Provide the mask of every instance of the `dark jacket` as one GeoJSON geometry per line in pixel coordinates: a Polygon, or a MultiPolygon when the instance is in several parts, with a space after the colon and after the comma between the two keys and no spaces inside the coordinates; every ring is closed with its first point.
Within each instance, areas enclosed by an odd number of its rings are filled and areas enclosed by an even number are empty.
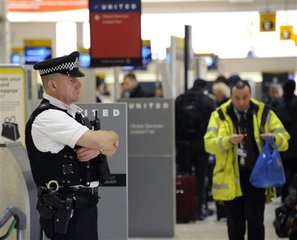
{"type": "Polygon", "coordinates": [[[215,109],[215,102],[210,97],[206,95],[200,90],[195,90],[191,89],[177,97],[175,104],[176,112],[176,136],[177,140],[185,139],[183,140],[195,139],[201,141],[203,144],[203,137],[206,131],[209,119],[211,114],[215,109]],[[196,127],[195,132],[191,133],[187,133],[187,126],[188,124],[193,125],[194,123],[196,127]],[[190,112],[186,114],[187,112],[182,109],[189,108],[190,112]],[[195,110],[194,114],[191,110],[195,110]]]}
{"type": "Polygon", "coordinates": [[[144,91],[140,85],[139,85],[131,92],[130,93],[130,98],[139,98],[152,97],[151,95],[144,91]]]}
{"type": "Polygon", "coordinates": [[[282,152],[281,155],[283,158],[292,159],[296,159],[297,157],[297,97],[294,93],[295,89],[295,82],[290,80],[283,84],[284,95],[280,98],[275,106],[273,106],[273,109],[282,122],[284,126],[289,133],[291,137],[289,141],[289,148],[286,152],[282,152]]]}

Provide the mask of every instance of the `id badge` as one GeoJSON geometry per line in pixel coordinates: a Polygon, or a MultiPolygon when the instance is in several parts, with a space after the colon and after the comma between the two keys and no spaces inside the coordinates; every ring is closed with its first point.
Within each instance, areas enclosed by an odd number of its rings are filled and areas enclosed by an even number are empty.
{"type": "Polygon", "coordinates": [[[247,151],[246,150],[242,148],[238,148],[237,151],[238,156],[240,156],[242,158],[246,158],[247,156],[247,151]]]}
{"type": "Polygon", "coordinates": [[[239,157],[240,163],[240,165],[243,165],[241,166],[245,165],[245,159],[247,156],[247,152],[246,150],[242,148],[238,148],[237,153],[239,157]]]}

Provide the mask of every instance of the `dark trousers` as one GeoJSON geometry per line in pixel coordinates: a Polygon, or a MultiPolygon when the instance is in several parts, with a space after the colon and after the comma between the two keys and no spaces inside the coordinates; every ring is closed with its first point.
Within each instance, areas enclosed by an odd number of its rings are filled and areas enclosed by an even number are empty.
{"type": "Polygon", "coordinates": [[[286,158],[282,157],[283,164],[285,172],[286,178],[286,182],[282,188],[282,197],[281,195],[282,201],[289,195],[290,188],[296,188],[296,184],[294,181],[294,177],[297,173],[297,158],[286,158]]]}
{"type": "Polygon", "coordinates": [[[229,201],[225,201],[225,203],[227,218],[228,235],[230,240],[243,240],[246,232],[246,225],[247,227],[247,240],[264,240],[265,238],[264,218],[265,202],[265,189],[256,188],[251,185],[249,181],[250,171],[246,169],[240,171],[240,182],[243,196],[235,198],[234,200],[229,201]]]}

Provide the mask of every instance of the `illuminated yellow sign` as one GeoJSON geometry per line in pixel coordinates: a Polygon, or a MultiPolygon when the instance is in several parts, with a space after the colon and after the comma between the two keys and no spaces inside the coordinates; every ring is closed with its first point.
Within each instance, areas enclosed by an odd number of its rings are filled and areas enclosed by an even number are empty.
{"type": "Polygon", "coordinates": [[[150,47],[151,45],[151,41],[149,40],[142,40],[142,46],[146,47],[150,47]]]}
{"type": "Polygon", "coordinates": [[[275,28],[276,22],[276,14],[274,13],[269,13],[265,12],[267,13],[260,13],[260,32],[276,31],[275,30],[277,29],[275,28]]]}
{"type": "Polygon", "coordinates": [[[23,54],[24,50],[22,47],[14,47],[12,48],[11,49],[11,53],[14,54],[23,54]]]}
{"type": "Polygon", "coordinates": [[[294,40],[294,35],[295,37],[293,30],[293,26],[292,26],[286,25],[288,26],[280,26],[280,39],[283,40],[294,40]]]}
{"type": "Polygon", "coordinates": [[[24,42],[24,46],[27,47],[51,47],[52,41],[49,39],[25,39],[24,42]]]}

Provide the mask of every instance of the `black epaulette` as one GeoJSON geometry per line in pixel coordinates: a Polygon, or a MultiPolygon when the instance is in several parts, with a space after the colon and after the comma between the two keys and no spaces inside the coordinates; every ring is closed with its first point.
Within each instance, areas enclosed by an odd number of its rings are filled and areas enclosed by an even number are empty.
{"type": "Polygon", "coordinates": [[[221,109],[217,110],[217,111],[221,120],[224,121],[226,119],[223,113],[222,109],[221,109]]]}
{"type": "Polygon", "coordinates": [[[260,133],[264,133],[265,132],[264,130],[264,126],[267,120],[268,114],[270,110],[270,108],[266,105],[265,104],[263,111],[261,119],[260,128],[260,133]]]}

